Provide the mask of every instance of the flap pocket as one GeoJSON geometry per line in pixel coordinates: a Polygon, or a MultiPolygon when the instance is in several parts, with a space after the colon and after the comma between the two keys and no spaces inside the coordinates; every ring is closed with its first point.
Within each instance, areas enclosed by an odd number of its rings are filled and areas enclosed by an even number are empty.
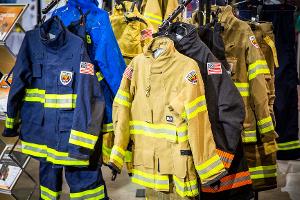
{"type": "Polygon", "coordinates": [[[59,131],[70,131],[72,127],[73,117],[73,111],[69,110],[60,110],[59,113],[59,131]]]}
{"type": "Polygon", "coordinates": [[[23,106],[21,110],[21,119],[23,123],[29,123],[42,126],[44,119],[44,109],[43,104],[37,103],[30,103],[24,102],[23,106]]]}
{"type": "Polygon", "coordinates": [[[137,149],[135,149],[133,155],[133,165],[136,166],[144,166],[146,168],[153,169],[154,167],[154,156],[153,151],[145,149],[139,148],[137,149]]]}
{"type": "Polygon", "coordinates": [[[174,165],[173,163],[174,169],[174,175],[175,175],[179,178],[185,178],[187,173],[187,166],[190,155],[187,155],[182,152],[188,152],[191,150],[177,150],[176,148],[176,151],[173,151],[173,159],[174,165]]]}
{"type": "Polygon", "coordinates": [[[33,64],[32,67],[33,78],[41,78],[42,76],[42,64],[33,64]]]}

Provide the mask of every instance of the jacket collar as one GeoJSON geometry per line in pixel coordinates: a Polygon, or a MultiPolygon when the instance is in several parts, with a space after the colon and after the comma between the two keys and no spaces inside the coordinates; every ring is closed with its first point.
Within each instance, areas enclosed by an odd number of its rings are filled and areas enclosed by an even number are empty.
{"type": "Polygon", "coordinates": [[[174,44],[172,40],[166,37],[156,37],[158,38],[154,38],[149,45],[144,48],[144,54],[145,56],[154,60],[163,60],[170,57],[174,54],[176,50],[175,49],[174,44]],[[164,51],[156,58],[154,58],[153,53],[160,48],[164,51]]]}
{"type": "Polygon", "coordinates": [[[51,18],[41,25],[39,29],[40,31],[40,37],[42,41],[42,43],[51,48],[55,50],[56,50],[65,45],[67,41],[65,40],[67,39],[66,35],[67,31],[63,24],[59,18],[55,16],[51,18]],[[51,33],[54,37],[53,39],[49,38],[51,33]]]}
{"type": "Polygon", "coordinates": [[[220,6],[219,8],[221,11],[218,16],[219,21],[225,29],[230,28],[228,27],[235,28],[240,28],[233,25],[240,20],[234,15],[234,11],[232,7],[229,5],[227,6],[220,6]]]}

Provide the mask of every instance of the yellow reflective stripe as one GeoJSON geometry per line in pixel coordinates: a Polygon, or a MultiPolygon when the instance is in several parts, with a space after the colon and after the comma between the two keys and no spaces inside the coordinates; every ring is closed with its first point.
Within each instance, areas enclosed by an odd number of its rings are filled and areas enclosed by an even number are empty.
{"type": "Polygon", "coordinates": [[[130,99],[130,95],[129,93],[124,91],[120,89],[119,89],[114,100],[117,103],[121,105],[123,105],[127,107],[130,107],[131,105],[130,99]]]}
{"type": "Polygon", "coordinates": [[[125,152],[123,149],[115,145],[114,145],[111,152],[110,158],[116,161],[121,165],[119,166],[122,166],[124,162],[125,152]]]}
{"type": "Polygon", "coordinates": [[[104,186],[105,185],[101,185],[101,186],[94,189],[87,190],[82,192],[74,193],[70,193],[70,199],[73,200],[99,200],[104,198],[105,197],[104,186]]]}
{"type": "Polygon", "coordinates": [[[203,163],[203,164],[196,166],[196,169],[199,175],[201,180],[204,180],[209,178],[217,174],[225,169],[223,162],[222,162],[220,157],[217,155],[215,155],[203,163]]]}
{"type": "Polygon", "coordinates": [[[75,145],[83,147],[90,149],[94,149],[94,147],[98,139],[98,136],[97,136],[90,134],[78,131],[72,129],[71,132],[69,140],[69,143],[75,145]]]}
{"type": "Polygon", "coordinates": [[[59,199],[60,194],[61,196],[61,191],[57,192],[53,191],[48,188],[45,187],[41,185],[40,187],[41,193],[41,198],[46,200],[51,199],[49,200],[54,200],[59,199]]]}
{"type": "Polygon", "coordinates": [[[270,74],[270,71],[267,65],[267,62],[264,60],[258,60],[253,63],[249,65],[248,69],[248,73],[249,79],[250,80],[254,79],[257,75],[262,74],[270,74]]]}
{"type": "Polygon", "coordinates": [[[72,158],[69,157],[69,153],[65,152],[60,152],[54,149],[47,147],[47,161],[52,163],[55,164],[65,165],[72,166],[72,165],[77,166],[85,166],[89,165],[89,160],[79,160],[72,158]]]}
{"type": "Polygon", "coordinates": [[[143,186],[155,189],[164,190],[169,190],[169,180],[168,175],[163,175],[151,174],[147,173],[134,169],[132,171],[133,176],[132,177],[132,182],[143,186]]]}
{"type": "Polygon", "coordinates": [[[196,179],[191,181],[184,182],[180,180],[180,179],[175,176],[173,176],[173,178],[176,188],[176,192],[182,197],[188,196],[191,197],[197,196],[199,193],[198,187],[198,183],[196,179]]]}
{"type": "Polygon", "coordinates": [[[244,143],[258,142],[257,141],[256,130],[252,131],[245,131],[244,129],[243,133],[245,134],[242,134],[242,139],[244,143]]]}
{"type": "Polygon", "coordinates": [[[199,113],[207,110],[206,101],[206,99],[204,95],[201,96],[196,98],[196,99],[189,103],[185,105],[185,111],[187,119],[190,119],[195,117],[199,113]]]}
{"type": "Polygon", "coordinates": [[[183,125],[183,126],[177,128],[177,132],[178,140],[177,138],[178,142],[184,142],[188,140],[189,139],[188,136],[188,129],[187,125],[183,125]]]}
{"type": "Polygon", "coordinates": [[[249,87],[249,83],[242,83],[236,82],[234,83],[238,90],[239,90],[240,94],[242,97],[246,97],[250,96],[249,87]]]}
{"type": "Polygon", "coordinates": [[[258,179],[265,178],[276,177],[277,175],[277,170],[276,165],[271,165],[269,166],[261,166],[253,167],[249,167],[249,171],[251,175],[250,174],[251,178],[252,179],[258,179]]]}
{"type": "Polygon", "coordinates": [[[147,20],[153,23],[158,24],[160,25],[162,22],[162,17],[151,13],[147,13],[147,11],[144,15],[145,18],[147,18],[147,20]]]}
{"type": "Polygon", "coordinates": [[[108,158],[111,154],[112,149],[107,147],[105,144],[102,144],[102,151],[103,155],[107,156],[108,158]]]}
{"type": "Polygon", "coordinates": [[[104,133],[108,132],[112,132],[114,130],[113,127],[113,123],[108,123],[110,124],[103,124],[101,132],[106,132],[104,133]]]}
{"type": "Polygon", "coordinates": [[[130,151],[126,151],[125,156],[125,162],[132,162],[133,161],[132,158],[132,152],[130,151]]]}
{"type": "Polygon", "coordinates": [[[272,119],[270,116],[268,117],[258,121],[257,123],[258,125],[259,130],[261,134],[264,134],[270,131],[274,131],[274,128],[272,119]]]}
{"type": "Polygon", "coordinates": [[[96,72],[96,76],[97,76],[99,82],[101,82],[104,78],[104,77],[101,72],[96,72]]]}
{"type": "Polygon", "coordinates": [[[294,141],[293,141],[282,143],[277,143],[278,147],[278,150],[289,150],[296,149],[300,148],[300,141],[298,140],[294,141]]]}
{"type": "Polygon", "coordinates": [[[46,158],[47,156],[47,146],[45,145],[36,144],[23,141],[21,141],[21,149],[22,153],[33,156],[42,158],[46,158]]]}
{"type": "Polygon", "coordinates": [[[27,89],[25,90],[26,94],[36,94],[45,95],[45,90],[40,89],[36,88],[32,88],[34,89],[27,89]]]}
{"type": "Polygon", "coordinates": [[[12,129],[13,129],[15,124],[16,124],[17,119],[13,118],[9,118],[6,114],[5,124],[5,128],[12,129]]]}

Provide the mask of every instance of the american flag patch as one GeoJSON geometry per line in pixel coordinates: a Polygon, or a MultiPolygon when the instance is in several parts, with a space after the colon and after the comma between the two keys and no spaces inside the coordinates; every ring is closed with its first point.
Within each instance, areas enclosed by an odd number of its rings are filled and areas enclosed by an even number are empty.
{"type": "Polygon", "coordinates": [[[83,74],[94,75],[94,65],[90,63],[86,62],[81,62],[80,65],[80,73],[83,74]]]}
{"type": "Polygon", "coordinates": [[[142,41],[147,39],[151,39],[152,38],[153,30],[151,29],[145,29],[141,31],[141,39],[142,41]]]}
{"type": "Polygon", "coordinates": [[[221,63],[213,62],[211,63],[207,63],[207,67],[208,75],[218,74],[222,74],[222,70],[221,63]]]}
{"type": "Polygon", "coordinates": [[[127,79],[131,80],[132,79],[133,69],[132,67],[127,67],[124,72],[123,77],[124,75],[127,79]]]}

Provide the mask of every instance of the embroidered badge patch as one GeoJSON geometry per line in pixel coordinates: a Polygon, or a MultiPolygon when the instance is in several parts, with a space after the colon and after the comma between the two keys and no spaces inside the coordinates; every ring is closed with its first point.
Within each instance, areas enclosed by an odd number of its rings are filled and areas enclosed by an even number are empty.
{"type": "Polygon", "coordinates": [[[189,82],[193,84],[197,84],[198,80],[197,74],[195,70],[190,71],[186,76],[185,79],[189,82]]]}
{"type": "Polygon", "coordinates": [[[207,63],[207,67],[208,75],[218,74],[222,74],[222,70],[221,63],[215,62],[211,62],[213,63],[207,63]]]}
{"type": "Polygon", "coordinates": [[[174,121],[173,116],[166,116],[166,121],[169,122],[173,122],[174,121]]]}
{"type": "Polygon", "coordinates": [[[257,48],[260,48],[258,43],[257,42],[256,38],[254,37],[256,36],[250,36],[249,39],[250,40],[252,45],[257,48]]]}
{"type": "Polygon", "coordinates": [[[142,41],[147,39],[151,39],[152,38],[153,30],[151,29],[145,29],[141,31],[141,39],[142,41]]]}
{"type": "Polygon", "coordinates": [[[67,85],[71,82],[73,77],[73,73],[69,71],[61,71],[60,76],[60,81],[63,85],[67,85]]]}
{"type": "Polygon", "coordinates": [[[86,62],[81,62],[80,65],[80,73],[83,74],[94,75],[94,65],[90,63],[86,62]]]}
{"type": "Polygon", "coordinates": [[[133,69],[132,67],[127,67],[124,72],[123,77],[124,75],[127,79],[131,80],[132,79],[133,69]]]}

